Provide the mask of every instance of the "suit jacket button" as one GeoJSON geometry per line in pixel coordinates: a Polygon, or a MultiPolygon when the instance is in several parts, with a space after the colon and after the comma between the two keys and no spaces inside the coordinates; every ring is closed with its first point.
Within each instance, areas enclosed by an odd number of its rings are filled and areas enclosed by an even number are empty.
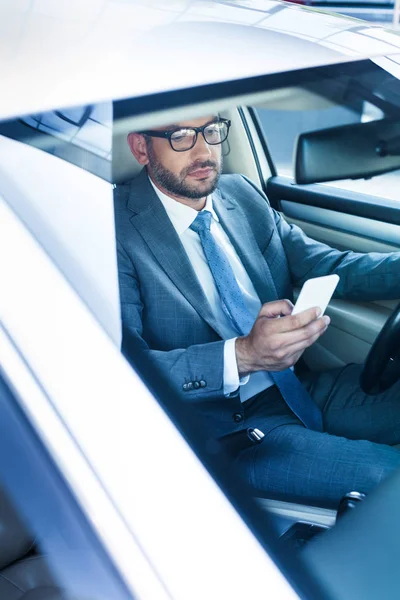
{"type": "Polygon", "coordinates": [[[200,382],[198,381],[194,381],[193,384],[195,389],[201,388],[200,387],[200,382]]]}
{"type": "Polygon", "coordinates": [[[240,413],[235,413],[233,416],[233,420],[238,423],[239,421],[240,423],[243,419],[243,415],[240,413]]]}
{"type": "Polygon", "coordinates": [[[182,387],[184,391],[187,391],[188,389],[188,385],[186,382],[182,387]]]}
{"type": "Polygon", "coordinates": [[[192,390],[193,388],[193,382],[189,382],[185,385],[187,385],[187,390],[192,390]]]}
{"type": "Polygon", "coordinates": [[[207,385],[205,380],[200,380],[200,387],[206,387],[206,385],[207,385]]]}

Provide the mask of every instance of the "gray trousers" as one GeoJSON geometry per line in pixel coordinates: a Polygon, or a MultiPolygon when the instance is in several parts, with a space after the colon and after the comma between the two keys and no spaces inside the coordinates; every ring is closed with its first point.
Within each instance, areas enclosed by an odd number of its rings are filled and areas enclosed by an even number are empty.
{"type": "Polygon", "coordinates": [[[400,466],[400,450],[390,446],[400,443],[400,380],[386,392],[373,396],[364,394],[359,386],[360,365],[348,365],[343,368],[321,373],[309,373],[299,378],[323,412],[324,432],[320,433],[305,428],[288,407],[276,388],[262,392],[244,404],[246,426],[266,424],[272,420],[278,424],[268,431],[262,444],[241,453],[235,462],[238,475],[250,484],[255,494],[269,498],[313,504],[319,506],[336,507],[341,497],[346,493],[354,490],[367,493],[386,477],[400,466]]]}

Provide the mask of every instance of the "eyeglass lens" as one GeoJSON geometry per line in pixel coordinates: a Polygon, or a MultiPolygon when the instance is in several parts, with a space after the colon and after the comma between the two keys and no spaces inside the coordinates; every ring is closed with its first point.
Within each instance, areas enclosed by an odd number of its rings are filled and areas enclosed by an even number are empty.
{"type": "MultiPolygon", "coordinates": [[[[180,151],[187,150],[193,147],[196,139],[196,130],[189,128],[183,128],[171,134],[171,144],[174,150],[180,151]]],[[[211,145],[217,145],[225,141],[228,133],[228,125],[224,122],[217,122],[208,124],[203,130],[203,134],[206,142],[211,145]]]]}

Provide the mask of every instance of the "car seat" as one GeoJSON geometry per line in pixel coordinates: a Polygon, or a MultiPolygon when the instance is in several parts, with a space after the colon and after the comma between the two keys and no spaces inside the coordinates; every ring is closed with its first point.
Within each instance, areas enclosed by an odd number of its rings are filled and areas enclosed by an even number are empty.
{"type": "Polygon", "coordinates": [[[47,565],[47,561],[43,555],[34,552],[35,545],[32,537],[15,510],[4,490],[0,486],[0,600],[66,600],[66,595],[57,585],[47,565]]]}

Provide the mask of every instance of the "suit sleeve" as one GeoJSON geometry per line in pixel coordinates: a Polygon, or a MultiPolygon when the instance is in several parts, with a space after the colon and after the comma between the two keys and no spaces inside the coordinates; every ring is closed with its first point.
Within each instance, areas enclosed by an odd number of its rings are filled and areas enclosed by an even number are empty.
{"type": "Polygon", "coordinates": [[[350,251],[342,252],[327,245],[313,240],[305,235],[299,227],[287,223],[280,214],[274,211],[275,222],[282,242],[289,265],[293,285],[301,286],[307,279],[328,274],[338,274],[341,278],[335,293],[335,297],[357,301],[365,301],[382,299],[395,299],[400,297],[400,252],[386,253],[358,253],[350,251]]]}
{"type": "Polygon", "coordinates": [[[149,382],[161,386],[163,381],[173,388],[183,399],[190,402],[198,400],[204,401],[218,397],[224,397],[223,379],[224,369],[224,340],[196,345],[186,348],[163,351],[150,349],[143,336],[142,316],[144,308],[140,292],[140,286],[134,265],[120,242],[117,240],[117,251],[122,321],[122,352],[134,368],[149,382]],[[201,386],[196,389],[194,382],[203,382],[201,386]]]}
{"type": "Polygon", "coordinates": [[[276,211],[270,208],[267,197],[248,178],[243,176],[244,180],[258,193],[259,205],[262,210],[270,210],[288,262],[292,286],[301,286],[308,279],[329,274],[338,274],[341,278],[333,297],[357,301],[363,301],[393,299],[400,299],[400,252],[386,253],[358,253],[350,251],[340,251],[308,237],[298,226],[290,224],[276,211]]]}

